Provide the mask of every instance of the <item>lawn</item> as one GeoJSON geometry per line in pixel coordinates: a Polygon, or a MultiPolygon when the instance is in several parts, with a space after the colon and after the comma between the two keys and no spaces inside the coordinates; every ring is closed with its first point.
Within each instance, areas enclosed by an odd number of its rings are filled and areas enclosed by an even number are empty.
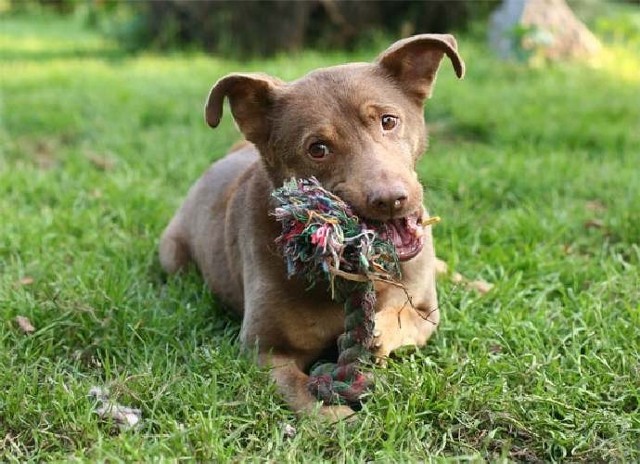
{"type": "Polygon", "coordinates": [[[496,285],[484,296],[445,277],[439,283],[442,326],[426,348],[409,352],[375,371],[377,386],[353,424],[324,425],[292,414],[277,397],[267,371],[256,367],[237,342],[239,323],[220,308],[197,274],[165,279],[157,260],[158,237],[193,181],[239,137],[228,114],[220,128],[213,132],[203,123],[203,102],[213,81],[234,70],[261,70],[291,80],[316,67],[374,58],[382,45],[349,54],[310,52],[260,61],[238,62],[198,54],[128,55],[69,18],[3,17],[0,32],[1,117],[0,142],[0,461],[118,461],[179,460],[332,462],[446,460],[627,462],[640,461],[640,51],[636,44],[612,43],[590,62],[533,67],[494,60],[481,35],[462,36],[459,47],[469,69],[465,79],[457,82],[449,65],[444,66],[426,112],[431,129],[431,147],[419,167],[430,210],[444,219],[435,229],[437,252],[455,271],[496,285]],[[114,400],[142,410],[140,427],[123,431],[97,417],[89,391],[95,385],[108,387],[114,400]],[[16,316],[27,317],[35,330],[17,323],[16,316]],[[296,435],[282,433],[287,425],[296,429],[296,435]]]}

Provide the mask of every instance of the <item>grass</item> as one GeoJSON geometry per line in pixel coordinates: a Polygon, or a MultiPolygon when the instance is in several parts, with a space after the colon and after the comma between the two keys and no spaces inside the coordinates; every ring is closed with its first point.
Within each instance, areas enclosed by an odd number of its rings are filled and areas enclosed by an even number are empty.
{"type": "Polygon", "coordinates": [[[266,373],[240,352],[237,340],[239,323],[219,308],[196,274],[164,280],[156,256],[158,237],[193,180],[238,137],[229,116],[215,133],[204,127],[201,108],[209,86],[221,75],[236,70],[261,70],[289,80],[319,66],[375,57],[376,49],[350,54],[311,54],[242,63],[194,54],[128,56],[68,19],[5,16],[0,31],[0,73],[2,77],[0,188],[0,461],[148,461],[153,460],[403,462],[422,460],[636,462],[640,459],[640,227],[638,167],[640,163],[640,56],[636,46],[613,43],[591,62],[531,68],[496,61],[477,37],[462,38],[460,48],[468,66],[468,77],[458,83],[446,64],[426,112],[432,128],[431,149],[419,166],[431,210],[445,219],[435,230],[438,253],[458,272],[495,283],[493,291],[481,296],[444,278],[439,284],[443,323],[426,348],[408,353],[377,372],[378,386],[353,425],[326,426],[295,417],[278,399],[266,373]],[[107,385],[118,402],[143,409],[142,428],[119,433],[114,425],[99,421],[87,394],[92,385],[107,385]],[[16,315],[26,316],[37,330],[24,334],[15,321],[16,315]],[[287,423],[298,429],[295,438],[286,438],[281,431],[287,423]]]}

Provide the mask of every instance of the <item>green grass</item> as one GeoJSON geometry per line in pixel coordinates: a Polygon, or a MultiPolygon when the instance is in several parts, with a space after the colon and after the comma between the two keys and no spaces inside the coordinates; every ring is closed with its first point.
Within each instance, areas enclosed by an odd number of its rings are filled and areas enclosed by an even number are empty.
{"type": "Polygon", "coordinates": [[[289,80],[319,66],[373,58],[378,50],[365,50],[351,55],[310,53],[245,64],[201,55],[128,56],[66,19],[8,17],[0,29],[0,69],[2,89],[0,187],[0,461],[84,460],[325,461],[507,460],[632,461],[640,460],[640,178],[640,55],[635,45],[610,45],[593,62],[532,68],[496,61],[477,37],[462,38],[460,48],[468,66],[468,76],[460,83],[446,64],[426,113],[432,125],[431,148],[419,166],[431,211],[445,218],[435,229],[438,253],[458,272],[496,284],[484,297],[444,279],[439,284],[443,322],[427,348],[412,352],[376,372],[378,386],[353,425],[327,426],[295,417],[279,400],[265,370],[258,369],[237,345],[239,322],[226,315],[195,274],[164,281],[156,256],[158,237],[193,180],[238,137],[229,116],[215,133],[203,124],[202,106],[209,87],[221,75],[236,70],[261,70],[289,80]],[[141,429],[117,434],[113,424],[100,423],[86,394],[93,385],[108,385],[119,402],[143,409],[141,429]],[[38,330],[25,335],[14,322],[17,315],[27,316],[38,330]],[[296,426],[296,438],[283,438],[284,424],[296,426]]]}

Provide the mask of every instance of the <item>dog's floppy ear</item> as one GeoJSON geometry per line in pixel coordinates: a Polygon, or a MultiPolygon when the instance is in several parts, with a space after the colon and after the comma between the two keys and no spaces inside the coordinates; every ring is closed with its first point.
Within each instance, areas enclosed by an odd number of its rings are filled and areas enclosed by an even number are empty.
{"type": "Polygon", "coordinates": [[[267,139],[269,131],[269,120],[268,115],[279,89],[285,84],[281,81],[268,75],[260,73],[237,73],[228,75],[219,80],[212,88],[209,94],[205,108],[205,119],[208,125],[214,128],[218,126],[222,117],[224,99],[227,97],[230,103],[231,111],[236,122],[246,139],[254,143],[261,143],[267,139]]]}
{"type": "Polygon", "coordinates": [[[463,78],[465,70],[464,63],[457,51],[457,43],[454,37],[448,34],[421,34],[401,40],[393,44],[377,58],[376,62],[382,67],[394,78],[398,80],[403,89],[413,97],[417,98],[421,102],[430,97],[440,63],[445,54],[450,58],[458,78],[463,78]]]}

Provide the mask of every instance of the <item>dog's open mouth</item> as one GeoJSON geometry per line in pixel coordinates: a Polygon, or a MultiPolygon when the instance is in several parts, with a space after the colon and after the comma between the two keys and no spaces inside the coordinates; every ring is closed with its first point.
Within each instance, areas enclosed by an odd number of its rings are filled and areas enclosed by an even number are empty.
{"type": "Polygon", "coordinates": [[[410,260],[418,254],[424,247],[423,212],[422,210],[409,216],[390,220],[385,222],[378,223],[374,226],[380,236],[383,240],[388,240],[394,245],[399,261],[405,261],[410,260]]]}

